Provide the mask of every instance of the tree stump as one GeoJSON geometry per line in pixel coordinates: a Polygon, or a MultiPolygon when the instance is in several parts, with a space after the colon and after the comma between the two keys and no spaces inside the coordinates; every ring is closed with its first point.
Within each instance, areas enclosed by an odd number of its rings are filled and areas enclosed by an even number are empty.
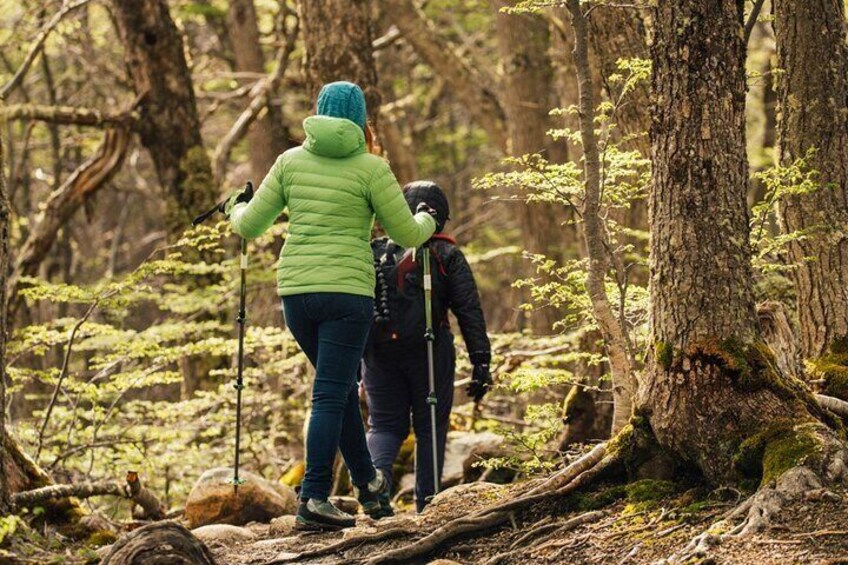
{"type": "Polygon", "coordinates": [[[142,527],[119,539],[101,562],[101,565],[214,565],[215,561],[209,549],[186,528],[174,522],[159,522],[142,527]]]}

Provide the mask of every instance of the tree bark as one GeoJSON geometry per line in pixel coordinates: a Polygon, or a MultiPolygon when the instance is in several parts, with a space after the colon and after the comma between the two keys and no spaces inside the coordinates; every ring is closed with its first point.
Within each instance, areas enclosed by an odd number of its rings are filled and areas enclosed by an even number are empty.
{"type": "Polygon", "coordinates": [[[696,468],[713,484],[738,481],[740,474],[738,463],[745,439],[764,443],[763,450],[754,454],[763,477],[765,453],[805,434],[822,450],[789,457],[780,473],[795,465],[821,463],[815,471],[825,471],[834,446],[842,446],[819,421],[828,419],[806,388],[782,374],[760,331],[753,297],[746,192],[748,179],[745,152],[745,47],[742,30],[744,2],[735,0],[660,0],[654,11],[655,35],[651,50],[653,63],[654,118],[651,130],[654,181],[650,199],[651,237],[650,288],[653,354],[640,390],[640,414],[646,416],[658,444],[679,461],[696,468]]]}
{"type": "Polygon", "coordinates": [[[191,219],[200,211],[207,209],[216,198],[217,191],[212,180],[210,161],[203,147],[192,79],[186,62],[182,39],[171,17],[166,0],[139,0],[131,2],[112,0],[110,4],[115,26],[122,44],[128,73],[141,100],[139,108],[141,118],[138,125],[141,141],[150,154],[159,180],[166,194],[167,206],[166,226],[172,239],[176,239],[190,224],[191,219]]]}
{"type": "Polygon", "coordinates": [[[493,81],[479,70],[474,68],[460,56],[423,12],[412,0],[382,0],[382,7],[388,19],[400,29],[404,38],[418,54],[446,83],[452,95],[462,103],[475,120],[487,133],[493,145],[505,151],[507,140],[504,111],[493,85],[493,81]]]}
{"type": "Polygon", "coordinates": [[[6,340],[9,333],[7,310],[7,282],[10,266],[9,251],[10,224],[12,219],[10,206],[5,183],[5,170],[3,164],[4,149],[2,135],[2,128],[0,128],[0,515],[7,513],[9,508],[10,495],[6,469],[6,383],[7,379],[6,368],[6,340]]]}
{"type": "Polygon", "coordinates": [[[779,101],[779,154],[781,164],[788,165],[815,149],[810,166],[819,172],[819,188],[813,193],[788,197],[779,204],[779,218],[783,232],[805,231],[807,236],[789,244],[789,257],[795,267],[792,271],[796,288],[802,350],[806,358],[820,357],[834,347],[848,343],[848,236],[844,233],[848,222],[848,52],[844,4],[841,0],[774,0],[773,6],[777,51],[777,65],[782,71],[776,78],[779,101]]]}
{"type": "MultiPolygon", "coordinates": [[[[645,59],[649,57],[645,25],[639,9],[599,6],[590,17],[590,36],[594,55],[599,67],[599,71],[604,91],[610,100],[615,100],[621,87],[609,81],[611,75],[621,73],[617,65],[619,59],[636,58],[645,59]]],[[[638,150],[644,155],[648,155],[650,150],[647,134],[650,125],[649,114],[650,104],[649,89],[646,82],[636,86],[619,109],[616,119],[617,128],[616,137],[621,137],[621,134],[634,137],[624,144],[625,148],[638,150]]]]}
{"type": "Polygon", "coordinates": [[[372,0],[300,0],[299,5],[302,32],[305,46],[307,83],[310,99],[314,101],[322,85],[330,82],[345,80],[358,84],[365,93],[369,121],[378,124],[379,109],[382,99],[378,86],[377,73],[371,45],[376,37],[372,15],[372,0]]]}
{"type": "MultiPolygon", "coordinates": [[[[234,54],[236,70],[264,74],[265,70],[265,59],[261,46],[256,12],[253,0],[230,0],[227,18],[228,23],[227,30],[234,54]]],[[[252,174],[255,182],[261,181],[274,163],[278,155],[289,147],[283,122],[282,109],[273,103],[273,93],[269,93],[266,110],[254,123],[247,136],[252,174]]]]}

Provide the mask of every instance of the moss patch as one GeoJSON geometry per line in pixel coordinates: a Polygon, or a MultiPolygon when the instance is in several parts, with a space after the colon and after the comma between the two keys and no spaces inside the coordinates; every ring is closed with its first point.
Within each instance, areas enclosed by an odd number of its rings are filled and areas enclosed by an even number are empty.
{"type": "Polygon", "coordinates": [[[679,487],[675,482],[662,480],[644,479],[628,484],[626,487],[627,500],[631,502],[641,502],[656,501],[664,499],[675,494],[679,491],[679,487]]]}
{"type": "Polygon", "coordinates": [[[704,340],[692,345],[686,355],[692,358],[698,358],[722,368],[741,391],[752,392],[766,388],[784,398],[791,398],[797,395],[797,387],[785,376],[781,374],[772,350],[764,342],[746,343],[736,338],[728,338],[721,340],[704,340]]]}
{"type": "Polygon", "coordinates": [[[585,493],[578,493],[573,495],[567,499],[566,504],[568,508],[577,511],[583,512],[596,510],[607,507],[616,502],[626,497],[626,487],[623,485],[614,485],[594,491],[585,493]]]}
{"type": "Polygon", "coordinates": [[[791,421],[787,420],[774,423],[756,434],[746,439],[740,446],[734,461],[736,468],[749,477],[761,476],[760,485],[765,485],[778,478],[787,471],[796,466],[811,462],[820,457],[821,445],[815,434],[815,424],[805,424],[793,426],[791,421]]]}
{"type": "Polygon", "coordinates": [[[668,342],[657,341],[654,346],[654,353],[657,364],[667,370],[671,367],[673,360],[674,353],[673,348],[668,342]]]}
{"type": "Polygon", "coordinates": [[[115,533],[107,530],[102,530],[91,533],[86,541],[86,545],[92,547],[99,547],[111,544],[117,541],[118,537],[115,533]]]}

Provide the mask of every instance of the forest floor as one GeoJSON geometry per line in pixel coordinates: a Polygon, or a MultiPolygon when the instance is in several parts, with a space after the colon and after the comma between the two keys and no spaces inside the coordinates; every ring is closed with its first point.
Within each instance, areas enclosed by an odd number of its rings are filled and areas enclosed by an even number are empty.
{"type": "MultiPolygon", "coordinates": [[[[598,564],[645,564],[658,562],[681,550],[692,538],[706,530],[738,502],[738,493],[705,493],[697,489],[659,496],[645,488],[628,489],[618,486],[606,486],[553,503],[541,504],[516,514],[514,524],[470,537],[460,537],[443,545],[438,552],[408,563],[429,563],[440,558],[460,564],[516,564],[539,563],[598,564]],[[561,527],[566,521],[582,514],[592,519],[583,525],[564,531],[561,527]]],[[[775,565],[800,564],[848,564],[848,492],[839,492],[842,501],[797,502],[777,516],[768,530],[752,537],[728,540],[712,551],[702,563],[775,565]]],[[[337,553],[311,558],[304,556],[291,562],[325,565],[362,562],[390,549],[412,542],[450,520],[492,503],[492,498],[470,493],[450,499],[449,504],[435,504],[423,515],[403,514],[375,523],[363,523],[343,533],[295,535],[274,540],[268,536],[268,527],[256,525],[252,529],[265,539],[241,545],[210,546],[219,563],[229,565],[259,565],[285,556],[289,558],[364,533],[396,527],[408,528],[414,532],[391,540],[359,544],[337,553]]]]}

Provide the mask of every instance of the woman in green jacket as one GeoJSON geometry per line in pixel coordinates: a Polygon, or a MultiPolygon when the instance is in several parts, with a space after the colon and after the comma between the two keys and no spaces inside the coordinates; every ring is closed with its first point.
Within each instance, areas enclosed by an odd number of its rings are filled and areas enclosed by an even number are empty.
{"type": "Polygon", "coordinates": [[[358,399],[356,377],[373,314],[375,274],[369,240],[375,216],[389,235],[402,247],[417,247],[429,239],[435,230],[435,222],[428,208],[412,215],[387,161],[369,152],[365,100],[360,87],[344,81],[324,85],[318,97],[316,115],[304,120],[305,143],[280,155],[251,200],[243,194],[233,196],[227,206],[233,230],[244,238],[254,238],[266,231],[286,208],[289,220],[288,232],[277,269],[277,290],[282,299],[286,324],[316,370],[312,393],[312,406],[306,441],[307,460],[296,524],[303,529],[336,529],[354,525],[354,518],[334,507],[327,499],[331,489],[333,462],[340,448],[363,509],[368,514],[380,512],[379,498],[388,482],[374,467],[367,445],[358,399]]]}

